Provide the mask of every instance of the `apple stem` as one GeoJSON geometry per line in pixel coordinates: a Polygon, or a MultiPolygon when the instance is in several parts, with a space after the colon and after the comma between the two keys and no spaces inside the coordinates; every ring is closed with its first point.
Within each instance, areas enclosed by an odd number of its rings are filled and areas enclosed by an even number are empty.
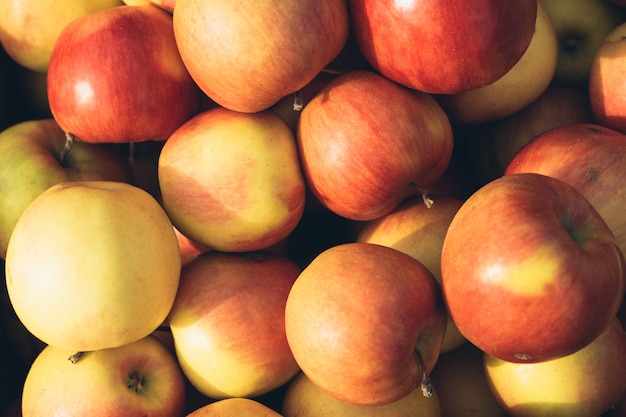
{"type": "Polygon", "coordinates": [[[70,133],[66,132],[65,135],[66,139],[64,147],[61,153],[61,164],[64,165],[65,163],[66,158],[69,152],[73,146],[75,139],[75,137],[70,133]]]}
{"type": "Polygon", "coordinates": [[[294,99],[293,108],[294,111],[298,111],[298,112],[302,110],[304,106],[302,97],[300,91],[296,91],[294,99]]]}
{"type": "Polygon", "coordinates": [[[421,387],[422,393],[424,397],[431,398],[433,394],[433,389],[431,379],[426,368],[423,358],[419,349],[415,348],[414,353],[418,361],[420,368],[422,372],[421,383],[421,387]]]}
{"type": "Polygon", "coordinates": [[[421,194],[423,201],[427,208],[431,208],[432,207],[434,203],[433,199],[429,197],[427,192],[426,191],[422,191],[421,194]]]}
{"type": "Polygon", "coordinates": [[[71,355],[68,359],[72,364],[76,364],[84,355],[85,353],[84,351],[80,351],[71,355]]]}

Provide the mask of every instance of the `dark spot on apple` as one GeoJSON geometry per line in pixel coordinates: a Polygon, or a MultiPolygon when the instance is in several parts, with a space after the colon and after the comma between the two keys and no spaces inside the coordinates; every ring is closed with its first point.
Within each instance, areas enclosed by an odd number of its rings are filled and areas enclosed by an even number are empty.
{"type": "Polygon", "coordinates": [[[592,166],[593,167],[588,167],[585,174],[588,180],[590,181],[594,181],[598,179],[600,173],[599,173],[598,169],[592,166]]]}

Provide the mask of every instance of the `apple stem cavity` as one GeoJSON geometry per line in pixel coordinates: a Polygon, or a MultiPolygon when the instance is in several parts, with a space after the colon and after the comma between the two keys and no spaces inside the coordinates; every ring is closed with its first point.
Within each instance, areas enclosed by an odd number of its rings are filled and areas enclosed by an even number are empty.
{"type": "Polygon", "coordinates": [[[65,162],[66,158],[74,144],[75,138],[71,133],[66,132],[65,135],[66,139],[64,147],[61,153],[61,164],[65,166],[65,162]]]}
{"type": "Polygon", "coordinates": [[[419,349],[415,348],[414,351],[415,356],[417,359],[422,373],[421,380],[421,387],[422,393],[424,397],[431,398],[433,394],[433,389],[431,379],[426,368],[422,355],[419,349]]]}
{"type": "Polygon", "coordinates": [[[132,371],[128,376],[126,380],[127,387],[133,392],[136,393],[142,392],[143,388],[144,377],[137,371],[132,371]]]}
{"type": "Polygon", "coordinates": [[[302,110],[304,106],[303,100],[301,94],[301,92],[299,90],[295,92],[295,95],[293,105],[293,110],[298,112],[302,110]]]}
{"type": "Polygon", "coordinates": [[[68,357],[68,359],[72,364],[76,364],[84,355],[85,353],[84,351],[80,351],[78,352],[77,352],[68,357]]]}

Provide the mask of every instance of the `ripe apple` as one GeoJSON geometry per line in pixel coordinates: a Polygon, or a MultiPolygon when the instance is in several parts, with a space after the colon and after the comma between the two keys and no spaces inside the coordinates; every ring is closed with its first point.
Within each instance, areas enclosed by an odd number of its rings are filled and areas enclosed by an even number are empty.
{"type": "Polygon", "coordinates": [[[292,354],[285,335],[285,305],[289,291],[300,272],[300,267],[287,257],[268,253],[241,254],[217,252],[211,252],[199,256],[182,270],[179,290],[168,319],[174,341],[177,357],[184,373],[195,388],[210,398],[255,397],[266,393],[284,384],[298,372],[299,368],[292,354]]]}
{"type": "Polygon", "coordinates": [[[264,249],[281,241],[289,235],[301,218],[305,202],[305,184],[302,175],[295,141],[292,131],[281,118],[269,110],[257,113],[243,113],[216,106],[199,114],[179,128],[165,143],[161,151],[158,166],[158,174],[164,208],[178,230],[193,241],[213,249],[232,252],[242,252],[264,249]]]}
{"type": "MultiPolygon", "coordinates": [[[[441,283],[441,252],[445,236],[450,223],[463,201],[457,198],[443,197],[444,198],[433,197],[434,202],[431,207],[427,206],[421,197],[414,197],[399,205],[394,211],[380,218],[365,223],[356,238],[356,242],[372,243],[390,247],[410,255],[426,266],[436,279],[441,283]]],[[[441,351],[445,352],[455,349],[467,341],[448,317],[445,335],[441,351]]]]}
{"type": "Polygon", "coordinates": [[[260,0],[243,4],[216,0],[177,0],[173,15],[174,31],[181,56],[194,80],[207,95],[221,106],[241,112],[255,112],[268,109],[283,97],[299,90],[307,84],[329,63],[341,52],[348,35],[349,18],[345,0],[304,0],[287,2],[279,0],[260,0]]]}
{"type": "Polygon", "coordinates": [[[503,175],[507,166],[519,150],[528,142],[543,133],[554,128],[575,123],[592,123],[594,120],[590,105],[588,96],[580,91],[571,87],[550,86],[532,103],[510,116],[470,127],[466,146],[470,149],[469,158],[472,169],[482,182],[486,183],[503,175]]]}
{"type": "Polygon", "coordinates": [[[313,195],[328,209],[344,217],[354,220],[371,220],[389,213],[408,196],[422,193],[440,177],[447,167],[451,157],[453,145],[452,129],[446,114],[431,95],[405,88],[374,72],[368,71],[351,71],[334,78],[303,108],[298,127],[297,138],[302,166],[307,183],[313,195]]]}
{"type": "Polygon", "coordinates": [[[538,3],[535,29],[530,44],[522,56],[508,72],[493,82],[484,86],[454,94],[440,95],[436,97],[448,115],[456,121],[462,123],[482,123],[487,121],[499,119],[512,115],[531,103],[545,91],[552,81],[557,63],[558,46],[556,33],[548,15],[542,6],[538,3]]]}
{"type": "Polygon", "coordinates": [[[589,75],[589,98],[595,119],[598,124],[626,133],[626,82],[624,76],[624,65],[626,65],[626,22],[615,28],[604,38],[604,42],[600,45],[593,59],[589,75]]]}
{"type": "Polygon", "coordinates": [[[495,357],[512,362],[539,362],[566,356],[585,346],[602,333],[616,313],[623,299],[625,284],[623,255],[610,229],[588,200],[573,186],[556,178],[534,173],[504,175],[484,185],[465,201],[452,220],[444,241],[441,260],[443,293],[449,314],[461,333],[477,347],[495,357]]]}
{"type": "Polygon", "coordinates": [[[439,284],[427,268],[414,258],[400,251],[381,245],[355,242],[336,245],[322,252],[305,267],[294,284],[288,296],[285,313],[286,336],[293,354],[302,371],[319,387],[339,400],[357,405],[378,406],[392,403],[408,395],[421,384],[425,390],[429,388],[428,376],[439,356],[445,331],[446,316],[441,297],[439,284]]]}
{"type": "Polygon", "coordinates": [[[282,415],[260,402],[254,399],[236,397],[218,400],[202,406],[189,413],[186,417],[280,417],[282,415]]]}
{"type": "Polygon", "coordinates": [[[20,122],[0,132],[0,193],[3,197],[0,201],[0,257],[5,258],[9,239],[18,219],[29,204],[40,194],[52,185],[62,182],[82,180],[111,180],[132,183],[133,177],[127,159],[116,150],[106,145],[74,142],[69,151],[65,151],[66,137],[64,133],[52,118],[20,122]]]}
{"type": "Polygon", "coordinates": [[[168,417],[182,416],[185,403],[185,385],[184,378],[173,354],[157,339],[150,335],[137,341],[118,347],[84,353],[76,363],[68,360],[73,351],[48,345],[34,361],[24,383],[22,401],[22,412],[24,416],[39,417],[57,415],[114,416],[144,415],[168,417]]]}
{"type": "Polygon", "coordinates": [[[86,351],[120,346],[137,340],[153,332],[166,318],[174,301],[179,282],[181,263],[179,246],[171,223],[159,203],[145,191],[130,184],[112,181],[74,181],[53,185],[37,197],[27,208],[18,221],[9,242],[6,259],[6,282],[10,300],[19,318],[30,332],[45,343],[67,350],[86,351]]]}
{"type": "Polygon", "coordinates": [[[447,2],[428,0],[391,1],[369,0],[348,0],[354,35],[363,54],[376,70],[393,80],[408,87],[429,93],[440,94],[453,94],[487,85],[502,77],[518,62],[528,47],[534,32],[537,13],[537,0],[502,1],[498,0],[485,0],[469,2],[447,2]]]}
{"type": "Polygon", "coordinates": [[[201,94],[182,62],[174,36],[171,14],[153,5],[139,6],[120,6],[103,10],[77,19],[68,24],[59,36],[51,55],[47,76],[48,97],[52,114],[63,130],[86,142],[112,142],[116,143],[139,142],[149,140],[165,140],[182,124],[198,111],[201,94]]]}
{"type": "Polygon", "coordinates": [[[614,317],[601,335],[584,348],[562,358],[531,364],[506,362],[485,354],[484,363],[487,380],[496,398],[512,417],[557,416],[577,417],[598,416],[616,404],[626,391],[626,379],[623,374],[626,367],[626,333],[618,320],[614,317]]]}
{"type": "Polygon", "coordinates": [[[442,416],[449,417],[466,417],[470,416],[491,417],[509,417],[503,408],[499,405],[488,384],[483,364],[484,353],[474,345],[466,342],[464,345],[442,354],[431,374],[431,378],[434,388],[438,395],[441,404],[442,416]]]}
{"type": "Polygon", "coordinates": [[[578,123],[564,126],[547,131],[530,142],[517,153],[506,168],[505,174],[532,172],[555,177],[572,185],[585,196],[602,217],[609,227],[623,253],[626,254],[626,220],[623,215],[623,208],[626,201],[626,189],[622,186],[626,171],[623,156],[626,151],[626,135],[608,128],[595,124],[584,124],[578,123]]]}
{"type": "Polygon", "coordinates": [[[312,382],[304,373],[299,372],[288,384],[284,395],[281,412],[284,417],[325,417],[330,416],[353,417],[441,417],[441,406],[436,390],[430,398],[424,396],[420,388],[416,387],[412,392],[397,401],[382,406],[359,406],[342,401],[332,396],[312,382]]]}
{"type": "Polygon", "coordinates": [[[61,2],[50,0],[12,0],[3,2],[2,12],[0,16],[0,44],[14,60],[24,67],[34,71],[45,73],[48,68],[50,57],[55,43],[61,31],[72,21],[80,17],[102,10],[122,5],[122,0],[84,0],[61,2]]]}
{"type": "Polygon", "coordinates": [[[586,92],[588,87],[589,75],[593,59],[604,39],[610,31],[623,22],[626,17],[624,9],[617,6],[606,0],[569,0],[565,2],[558,0],[538,0],[549,16],[554,26],[558,38],[559,48],[556,68],[553,81],[553,85],[572,87],[586,92]]]}

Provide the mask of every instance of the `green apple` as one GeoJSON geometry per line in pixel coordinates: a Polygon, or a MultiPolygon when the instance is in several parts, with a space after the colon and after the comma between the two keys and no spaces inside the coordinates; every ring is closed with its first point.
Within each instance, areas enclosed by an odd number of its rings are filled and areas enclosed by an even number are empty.
{"type": "Polygon", "coordinates": [[[79,17],[104,9],[122,5],[122,0],[76,0],[59,2],[52,0],[10,0],[3,2],[0,18],[0,43],[11,57],[25,67],[35,71],[46,72],[53,47],[59,34],[68,23],[79,17]]]}
{"type": "Polygon", "coordinates": [[[543,6],[550,17],[555,29],[559,43],[559,49],[557,63],[553,82],[558,85],[574,87],[586,90],[592,61],[599,47],[608,33],[622,22],[626,16],[623,8],[604,0],[539,0],[539,3],[543,6]]]}
{"type": "Polygon", "coordinates": [[[532,364],[504,362],[485,353],[484,362],[486,376],[494,395],[511,416],[536,417],[542,416],[559,417],[587,417],[598,416],[608,410],[620,400],[626,389],[626,379],[623,374],[626,367],[626,335],[619,321],[615,318],[598,338],[582,349],[570,355],[558,359],[532,364]]]}
{"type": "Polygon", "coordinates": [[[172,225],[159,203],[147,192],[130,184],[112,181],[74,181],[53,185],[37,197],[27,208],[18,221],[9,242],[6,260],[6,281],[9,297],[17,315],[31,333],[47,344],[74,351],[88,351],[119,346],[135,341],[151,333],[164,322],[173,304],[180,278],[181,258],[178,242],[172,225]]]}
{"type": "Polygon", "coordinates": [[[41,119],[18,123],[0,132],[0,193],[3,197],[0,201],[0,257],[5,258],[8,241],[18,219],[26,208],[35,198],[52,185],[62,182],[80,180],[111,180],[132,183],[133,176],[127,159],[120,153],[106,145],[94,145],[75,141],[69,151],[65,153],[66,138],[65,134],[53,119],[41,119]]]}
{"type": "Polygon", "coordinates": [[[158,339],[148,336],[139,340],[119,347],[84,353],[75,364],[67,358],[74,353],[70,350],[49,346],[42,350],[31,366],[24,383],[22,399],[22,412],[25,417],[38,417],[60,415],[116,417],[129,416],[181,417],[184,411],[185,401],[185,381],[174,355],[158,339]]]}

